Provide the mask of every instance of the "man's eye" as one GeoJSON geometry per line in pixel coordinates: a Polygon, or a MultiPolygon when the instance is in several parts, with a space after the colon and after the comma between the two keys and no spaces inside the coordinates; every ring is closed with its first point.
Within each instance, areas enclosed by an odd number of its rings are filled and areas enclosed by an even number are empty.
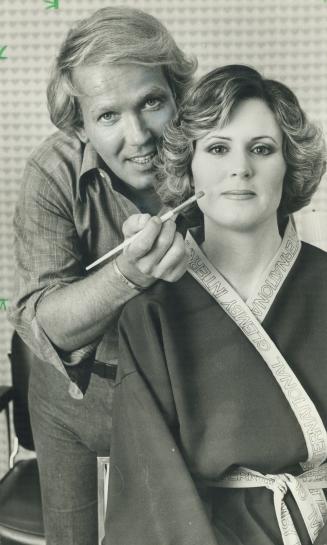
{"type": "Polygon", "coordinates": [[[269,146],[260,144],[253,147],[252,150],[253,153],[259,155],[270,155],[272,152],[272,148],[269,146]]]}
{"type": "Polygon", "coordinates": [[[224,145],[220,144],[219,145],[215,145],[209,148],[209,153],[220,155],[224,154],[228,152],[228,148],[224,145]]]}
{"type": "Polygon", "coordinates": [[[100,117],[100,120],[107,121],[107,122],[111,122],[116,118],[116,114],[113,112],[109,112],[111,111],[103,113],[100,117]]]}
{"type": "Polygon", "coordinates": [[[153,97],[149,97],[145,102],[145,108],[148,109],[154,109],[160,107],[162,100],[159,98],[153,97]]]}

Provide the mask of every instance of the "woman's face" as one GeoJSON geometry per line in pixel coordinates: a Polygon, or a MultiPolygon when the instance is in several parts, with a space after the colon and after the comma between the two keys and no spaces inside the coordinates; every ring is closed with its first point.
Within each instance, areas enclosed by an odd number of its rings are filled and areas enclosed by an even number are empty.
{"type": "Polygon", "coordinates": [[[276,214],[281,198],[286,165],[282,151],[283,135],[272,112],[263,100],[255,98],[241,101],[236,107],[229,123],[223,128],[215,127],[197,141],[191,167],[196,192],[203,190],[205,195],[198,203],[205,216],[206,225],[213,223],[226,228],[237,230],[250,230],[262,223],[276,218],[276,214]]]}

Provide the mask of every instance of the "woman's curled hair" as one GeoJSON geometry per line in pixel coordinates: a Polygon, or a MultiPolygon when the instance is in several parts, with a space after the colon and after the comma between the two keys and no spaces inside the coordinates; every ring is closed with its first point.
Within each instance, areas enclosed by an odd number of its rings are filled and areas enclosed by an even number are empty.
{"type": "Polygon", "coordinates": [[[301,209],[309,203],[325,171],[326,165],[326,148],[321,129],[308,120],[293,92],[281,82],[263,78],[254,68],[243,65],[229,65],[211,71],[190,87],[181,104],[177,115],[166,128],[160,145],[158,163],[157,190],[164,203],[175,206],[193,194],[191,167],[196,141],[216,126],[223,127],[228,124],[237,105],[243,100],[254,98],[262,99],[273,113],[283,135],[283,154],[286,164],[286,170],[281,201],[278,212],[282,216],[286,216],[301,209]]]}

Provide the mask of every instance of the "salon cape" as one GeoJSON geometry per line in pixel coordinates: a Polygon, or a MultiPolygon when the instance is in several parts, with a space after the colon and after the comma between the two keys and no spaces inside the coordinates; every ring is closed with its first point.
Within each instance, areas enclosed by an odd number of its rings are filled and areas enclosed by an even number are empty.
{"type": "Polygon", "coordinates": [[[327,303],[327,258],[325,253],[309,245],[300,243],[290,223],[278,252],[260,279],[252,295],[245,303],[206,258],[191,235],[186,238],[190,253],[189,273],[175,284],[160,283],[127,304],[120,323],[120,374],[116,388],[109,492],[107,540],[110,545],[301,545],[327,543],[327,507],[323,489],[327,487],[327,472],[325,462],[327,455],[327,369],[325,364],[327,303]]]}

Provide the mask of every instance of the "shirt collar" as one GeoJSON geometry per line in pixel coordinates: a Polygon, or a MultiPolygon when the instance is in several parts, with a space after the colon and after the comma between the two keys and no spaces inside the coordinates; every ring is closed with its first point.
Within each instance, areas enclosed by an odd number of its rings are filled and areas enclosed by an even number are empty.
{"type": "Polygon", "coordinates": [[[89,140],[85,146],[83,156],[80,173],[79,177],[80,181],[83,177],[85,175],[92,170],[100,167],[100,158],[98,154],[89,140]]]}
{"type": "Polygon", "coordinates": [[[83,185],[90,179],[90,175],[95,171],[100,172],[103,170],[103,162],[97,152],[89,140],[85,145],[83,153],[83,157],[78,180],[78,186],[77,190],[78,198],[82,201],[83,189],[83,185]]]}
{"type": "MultiPolygon", "coordinates": [[[[90,175],[95,171],[99,173],[103,176],[105,168],[105,164],[89,140],[84,147],[82,162],[78,182],[78,186],[77,191],[78,197],[82,202],[83,188],[84,184],[90,179],[90,175]]],[[[162,205],[157,215],[161,215],[172,208],[166,205],[162,205]]],[[[107,175],[106,178],[113,191],[112,182],[109,175],[107,175]]]]}

